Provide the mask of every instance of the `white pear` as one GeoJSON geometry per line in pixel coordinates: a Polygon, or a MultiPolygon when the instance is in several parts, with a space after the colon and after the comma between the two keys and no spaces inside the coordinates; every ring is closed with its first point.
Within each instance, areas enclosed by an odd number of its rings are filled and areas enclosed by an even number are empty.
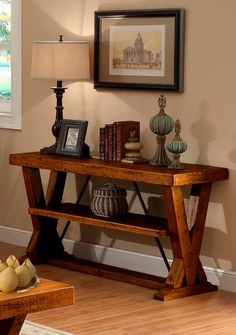
{"type": "Polygon", "coordinates": [[[0,290],[5,293],[13,291],[17,288],[18,284],[18,277],[15,271],[12,267],[7,267],[7,268],[3,270],[0,274],[0,290]]]}
{"type": "Polygon", "coordinates": [[[25,264],[28,268],[31,275],[31,279],[33,279],[36,275],[36,268],[32,263],[28,257],[24,262],[23,264],[25,264]]]}
{"type": "Polygon", "coordinates": [[[29,270],[27,266],[26,266],[24,262],[23,264],[19,265],[15,270],[16,273],[18,277],[19,283],[18,282],[18,287],[23,288],[27,286],[28,286],[31,281],[31,275],[29,270]]]}
{"type": "Polygon", "coordinates": [[[19,261],[17,259],[14,255],[11,255],[7,258],[6,262],[8,265],[9,266],[14,268],[12,269],[14,269],[20,265],[19,261]]]}
{"type": "Polygon", "coordinates": [[[7,263],[3,262],[0,260],[0,272],[1,272],[8,267],[7,263]]]}

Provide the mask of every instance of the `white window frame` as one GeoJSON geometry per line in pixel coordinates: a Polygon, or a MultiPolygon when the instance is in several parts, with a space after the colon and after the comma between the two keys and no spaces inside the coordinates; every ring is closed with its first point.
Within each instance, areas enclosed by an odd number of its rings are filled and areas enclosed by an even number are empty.
{"type": "Polygon", "coordinates": [[[12,39],[10,44],[9,42],[9,48],[11,51],[11,107],[9,111],[0,111],[0,128],[16,129],[21,130],[22,128],[21,105],[21,33],[22,29],[21,24],[21,20],[22,0],[11,0],[11,33],[12,39]]]}

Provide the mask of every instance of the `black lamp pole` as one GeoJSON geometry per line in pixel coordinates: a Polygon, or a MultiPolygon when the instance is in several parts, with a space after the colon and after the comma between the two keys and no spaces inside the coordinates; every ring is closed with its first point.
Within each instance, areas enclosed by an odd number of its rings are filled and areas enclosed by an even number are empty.
{"type": "Polygon", "coordinates": [[[56,112],[55,122],[54,123],[52,127],[52,132],[56,139],[56,144],[57,144],[60,132],[62,120],[63,120],[63,110],[64,108],[62,102],[63,95],[65,92],[66,88],[64,87],[62,87],[62,81],[57,81],[57,85],[56,87],[52,87],[53,90],[56,95],[56,99],[57,103],[55,108],[56,112]]]}

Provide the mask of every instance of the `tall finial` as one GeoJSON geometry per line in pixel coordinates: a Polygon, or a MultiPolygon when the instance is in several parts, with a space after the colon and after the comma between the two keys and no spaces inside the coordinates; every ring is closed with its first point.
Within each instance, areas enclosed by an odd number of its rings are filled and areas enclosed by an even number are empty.
{"type": "Polygon", "coordinates": [[[165,113],[166,102],[166,98],[163,94],[158,97],[158,104],[160,109],[158,113],[152,117],[149,123],[149,126],[152,132],[156,134],[157,146],[156,152],[154,156],[149,163],[149,164],[153,165],[162,166],[168,166],[171,162],[167,154],[165,149],[165,145],[166,135],[170,133],[174,128],[175,123],[174,122],[173,118],[165,113]]]}
{"type": "Polygon", "coordinates": [[[164,95],[160,95],[158,98],[158,103],[160,110],[160,112],[164,112],[164,110],[166,106],[166,97],[164,95]]]}

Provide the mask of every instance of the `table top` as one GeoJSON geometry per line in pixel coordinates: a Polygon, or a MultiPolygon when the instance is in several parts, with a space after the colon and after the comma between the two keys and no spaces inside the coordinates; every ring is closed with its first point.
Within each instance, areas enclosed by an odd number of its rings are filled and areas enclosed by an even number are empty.
{"type": "Polygon", "coordinates": [[[38,152],[31,152],[29,153],[22,153],[10,154],[9,159],[10,164],[24,167],[28,167],[52,170],[56,171],[76,173],[104,177],[108,177],[118,179],[162,185],[173,186],[187,185],[211,182],[227,179],[229,175],[228,169],[226,168],[195,164],[184,164],[184,170],[175,170],[164,167],[159,167],[151,165],[147,163],[141,164],[137,164],[123,163],[115,161],[106,161],[98,159],[85,159],[47,154],[42,154],[38,152]]]}
{"type": "Polygon", "coordinates": [[[52,308],[61,307],[73,304],[73,288],[71,285],[60,282],[44,279],[39,279],[39,282],[36,287],[18,293],[14,292],[8,293],[0,293],[0,320],[8,318],[19,315],[36,312],[52,308]]]}

